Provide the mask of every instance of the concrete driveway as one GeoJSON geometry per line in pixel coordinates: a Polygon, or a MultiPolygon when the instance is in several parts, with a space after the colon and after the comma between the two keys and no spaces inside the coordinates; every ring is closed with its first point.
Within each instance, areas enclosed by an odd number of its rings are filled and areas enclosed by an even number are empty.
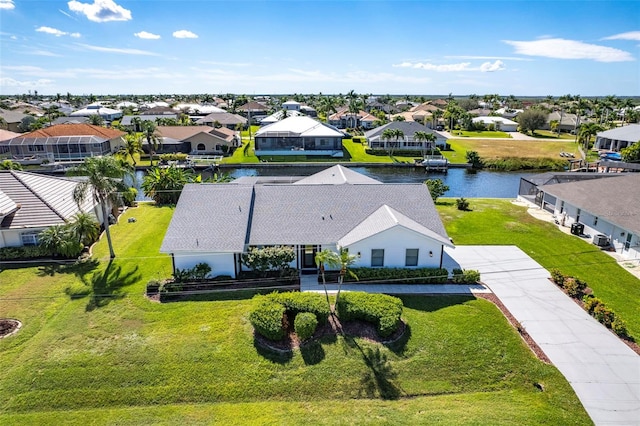
{"type": "Polygon", "coordinates": [[[569,382],[595,424],[600,425],[640,425],[640,357],[608,330],[589,315],[550,281],[548,272],[516,246],[458,246],[454,249],[446,249],[450,257],[465,269],[475,269],[481,272],[482,280],[496,295],[522,325],[569,382]]]}

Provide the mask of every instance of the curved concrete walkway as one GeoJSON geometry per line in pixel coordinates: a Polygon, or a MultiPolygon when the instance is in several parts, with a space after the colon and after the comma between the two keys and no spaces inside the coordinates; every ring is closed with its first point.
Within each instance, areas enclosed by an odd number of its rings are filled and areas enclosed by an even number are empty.
{"type": "Polygon", "coordinates": [[[608,330],[589,315],[550,281],[548,272],[516,246],[458,246],[454,249],[447,249],[448,255],[465,269],[475,269],[480,271],[484,282],[523,326],[552,362],[567,379],[596,425],[640,425],[640,357],[608,330]]]}

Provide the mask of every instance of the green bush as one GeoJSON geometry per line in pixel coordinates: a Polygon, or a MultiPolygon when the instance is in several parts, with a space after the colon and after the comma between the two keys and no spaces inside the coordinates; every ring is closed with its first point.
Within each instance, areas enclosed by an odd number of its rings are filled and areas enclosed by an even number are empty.
{"type": "Polygon", "coordinates": [[[159,159],[162,161],[186,161],[188,154],[182,153],[167,153],[159,155],[159,159]]]}
{"type": "Polygon", "coordinates": [[[480,272],[476,270],[465,270],[454,268],[452,272],[453,275],[452,280],[455,284],[474,284],[480,282],[480,272]]]}
{"type": "MultiPolygon", "coordinates": [[[[441,154],[438,149],[422,151],[423,150],[413,150],[399,149],[395,149],[393,154],[402,156],[413,157],[418,157],[423,158],[423,154],[430,155],[439,155],[441,154]]],[[[377,156],[389,156],[389,150],[377,148],[369,148],[365,149],[365,153],[370,155],[377,156]]]]}
{"type": "Polygon", "coordinates": [[[567,165],[567,161],[549,158],[530,158],[508,157],[504,157],[500,158],[492,158],[484,159],[483,162],[484,168],[493,170],[504,171],[531,170],[564,170],[567,165]]]}
{"type": "Polygon", "coordinates": [[[595,309],[599,306],[604,304],[601,299],[591,296],[587,296],[583,297],[584,307],[586,311],[593,315],[595,309]]]}
{"type": "Polygon", "coordinates": [[[324,297],[320,294],[307,292],[303,293],[299,292],[287,292],[283,293],[273,293],[267,296],[268,297],[272,298],[273,302],[282,304],[286,309],[286,311],[296,314],[303,312],[309,312],[314,314],[317,318],[320,324],[326,324],[327,321],[330,314],[329,308],[324,297]]]}
{"type": "Polygon", "coordinates": [[[468,211],[469,209],[470,204],[468,200],[464,198],[458,198],[460,199],[456,199],[456,201],[457,209],[463,211],[468,211]]]}
{"type": "MultiPolygon", "coordinates": [[[[357,276],[359,281],[364,283],[374,281],[399,283],[403,284],[442,283],[446,283],[448,278],[448,271],[443,268],[417,268],[413,269],[405,268],[351,268],[350,270],[357,276]]],[[[344,281],[356,281],[355,278],[346,275],[344,281]]]]}
{"type": "Polygon", "coordinates": [[[22,246],[20,247],[6,247],[0,248],[0,261],[18,260],[33,259],[51,257],[52,255],[51,251],[46,248],[42,246],[22,246]]]}
{"type": "Polygon", "coordinates": [[[308,312],[302,312],[297,314],[294,321],[294,329],[299,339],[302,341],[309,339],[314,333],[318,324],[318,321],[315,314],[308,312]]]}
{"type": "Polygon", "coordinates": [[[612,324],[616,318],[615,313],[604,304],[600,304],[593,309],[593,316],[601,323],[607,327],[610,328],[612,324]]]}
{"type": "Polygon", "coordinates": [[[566,276],[558,269],[553,268],[550,272],[552,281],[559,286],[562,287],[564,286],[564,283],[566,276]]]}
{"type": "Polygon", "coordinates": [[[573,277],[565,277],[564,281],[563,286],[569,296],[573,298],[579,298],[582,296],[583,292],[586,288],[586,284],[585,282],[573,277]]]}
{"type": "Polygon", "coordinates": [[[627,337],[628,335],[628,331],[626,327],[626,323],[621,319],[616,317],[614,321],[612,321],[611,325],[611,329],[619,336],[623,337],[627,337]]]}
{"type": "Polygon", "coordinates": [[[255,296],[261,299],[253,310],[249,315],[249,319],[256,332],[268,339],[276,341],[281,340],[284,336],[283,317],[286,310],[284,306],[278,303],[274,303],[265,296],[255,296]]]}
{"type": "Polygon", "coordinates": [[[378,334],[382,337],[387,337],[397,330],[402,312],[403,305],[400,299],[388,295],[380,294],[373,294],[361,292],[346,292],[340,298],[337,304],[338,315],[342,321],[359,320],[363,320],[371,323],[376,326],[378,334]]]}

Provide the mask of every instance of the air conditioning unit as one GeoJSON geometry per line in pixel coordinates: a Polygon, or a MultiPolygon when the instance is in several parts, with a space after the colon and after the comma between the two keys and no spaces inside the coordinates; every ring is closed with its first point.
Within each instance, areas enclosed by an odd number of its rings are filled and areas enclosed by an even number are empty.
{"type": "Polygon", "coordinates": [[[605,247],[609,245],[609,239],[606,235],[600,234],[598,234],[594,236],[593,243],[594,244],[600,247],[605,247]]]}

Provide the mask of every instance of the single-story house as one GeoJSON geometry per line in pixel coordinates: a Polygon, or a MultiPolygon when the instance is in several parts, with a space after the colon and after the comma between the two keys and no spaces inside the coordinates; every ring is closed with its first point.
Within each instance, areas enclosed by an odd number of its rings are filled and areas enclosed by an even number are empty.
{"type": "Polygon", "coordinates": [[[218,125],[225,127],[232,130],[236,130],[240,125],[243,129],[247,124],[247,119],[237,114],[227,113],[229,112],[217,112],[211,113],[202,118],[195,121],[195,125],[201,125],[215,127],[218,125]]]}
{"type": "Polygon", "coordinates": [[[15,160],[33,160],[66,161],[79,160],[89,157],[106,155],[116,151],[125,144],[123,137],[125,133],[119,130],[87,124],[58,124],[18,136],[8,140],[0,142],[0,151],[8,152],[15,160]]]}
{"type": "Polygon", "coordinates": [[[219,113],[225,113],[226,111],[216,106],[212,105],[205,105],[189,103],[179,103],[172,108],[176,111],[181,111],[191,115],[201,116],[205,116],[210,114],[219,113]]]}
{"type": "Polygon", "coordinates": [[[289,100],[281,104],[282,109],[289,111],[300,111],[301,105],[303,105],[299,102],[293,100],[289,100]]]}
{"type": "MultiPolygon", "coordinates": [[[[11,139],[15,137],[20,136],[20,133],[13,132],[8,130],[0,129],[0,141],[10,140],[11,139]]],[[[0,149],[0,153],[2,152],[0,149]]]]}
{"type": "Polygon", "coordinates": [[[552,130],[551,122],[558,121],[558,130],[562,132],[569,132],[576,131],[577,127],[582,123],[588,122],[589,120],[583,117],[580,117],[576,114],[570,113],[568,112],[554,111],[548,114],[545,126],[542,128],[545,130],[552,130]]]}
{"type": "MultiPolygon", "coordinates": [[[[169,145],[176,145],[175,149],[168,151],[196,154],[221,154],[224,152],[222,146],[235,147],[239,145],[240,138],[235,131],[224,128],[217,129],[207,126],[158,126],[157,130],[163,139],[163,148],[168,148],[169,145]]],[[[143,142],[143,149],[149,150],[145,139],[143,142]]]]}
{"type": "Polygon", "coordinates": [[[435,148],[437,146],[445,146],[448,139],[444,134],[433,130],[422,124],[412,121],[394,121],[375,128],[364,133],[370,148],[375,148],[388,149],[393,146],[396,150],[426,150],[435,148]],[[398,141],[394,139],[388,140],[382,136],[383,132],[388,129],[392,130],[399,129],[404,133],[404,138],[398,141]],[[425,141],[420,141],[415,139],[415,132],[422,132],[436,136],[435,142],[425,141]]]}
{"type": "Polygon", "coordinates": [[[357,113],[352,113],[345,106],[333,114],[328,117],[328,121],[330,125],[343,129],[346,128],[355,128],[357,127],[365,129],[369,129],[373,128],[374,123],[380,119],[367,112],[362,110],[357,113]]]}
{"type": "Polygon", "coordinates": [[[317,155],[337,157],[343,157],[342,144],[343,133],[331,126],[306,116],[293,116],[263,127],[255,133],[255,154],[259,156],[280,155],[317,155]]]}
{"type": "Polygon", "coordinates": [[[493,125],[496,130],[507,132],[516,132],[518,128],[518,123],[514,121],[510,120],[506,118],[495,116],[482,116],[471,119],[475,123],[481,122],[487,127],[493,125]]]}
{"type": "Polygon", "coordinates": [[[88,196],[80,209],[73,199],[73,191],[80,182],[67,178],[55,177],[20,171],[0,171],[0,247],[13,247],[38,244],[38,234],[48,227],[72,222],[75,215],[80,212],[92,213],[102,222],[101,210],[92,197],[88,196]]]}
{"type": "Polygon", "coordinates": [[[123,116],[122,111],[105,107],[98,103],[94,103],[96,104],[91,104],[79,110],[73,112],[68,115],[71,117],[89,117],[94,115],[98,115],[106,121],[112,121],[120,118],[123,116]]]}
{"type": "Polygon", "coordinates": [[[264,118],[268,115],[269,107],[265,105],[255,101],[251,101],[237,108],[237,112],[241,115],[246,117],[251,120],[251,124],[256,124],[260,123],[260,120],[264,118]]]}
{"type": "Polygon", "coordinates": [[[171,254],[174,270],[189,268],[203,262],[212,267],[214,276],[225,275],[236,277],[241,270],[246,269],[241,263],[241,256],[251,247],[283,245],[292,247],[297,255],[291,266],[303,273],[316,273],[315,254],[324,249],[336,250],[340,247],[357,256],[356,267],[442,267],[444,246],[453,247],[425,184],[384,184],[363,178],[357,173],[337,165],[317,175],[292,182],[268,180],[265,184],[258,179],[243,183],[213,184],[189,184],[184,187],[161,247],[160,252],[171,254]]]}
{"type": "Polygon", "coordinates": [[[20,125],[23,118],[29,115],[17,110],[12,110],[0,109],[0,118],[4,119],[7,124],[7,130],[14,132],[21,132],[20,125]]]}
{"type": "Polygon", "coordinates": [[[600,132],[596,134],[596,140],[594,145],[594,149],[603,150],[618,151],[640,141],[640,124],[630,124],[628,125],[600,132]]]}
{"type": "Polygon", "coordinates": [[[306,116],[302,112],[293,110],[285,110],[281,109],[273,113],[260,119],[259,120],[259,125],[264,126],[275,123],[289,117],[297,117],[306,116]]]}
{"type": "Polygon", "coordinates": [[[640,259],[640,173],[623,173],[614,177],[540,186],[539,190],[543,193],[542,197],[543,203],[548,203],[554,206],[554,213],[567,227],[576,222],[584,225],[583,233],[589,235],[593,238],[594,243],[601,240],[603,235],[619,254],[628,259],[640,259]]]}

